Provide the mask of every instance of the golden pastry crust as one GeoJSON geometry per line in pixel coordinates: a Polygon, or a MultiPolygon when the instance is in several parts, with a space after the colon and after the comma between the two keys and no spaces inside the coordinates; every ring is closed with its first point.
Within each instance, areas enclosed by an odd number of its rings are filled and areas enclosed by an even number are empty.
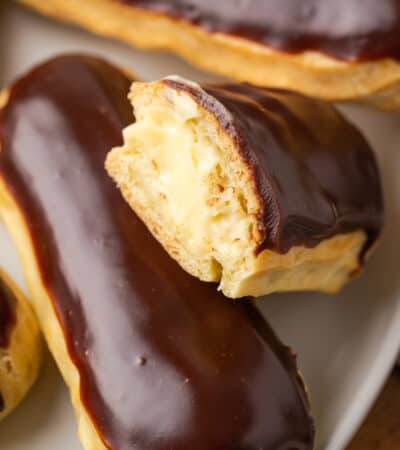
{"type": "MultiPolygon", "coordinates": [[[[169,253],[188,272],[204,281],[220,282],[220,288],[227,297],[259,296],[279,291],[314,290],[337,292],[361,267],[360,257],[367,240],[367,234],[360,223],[346,232],[338,232],[327,236],[315,245],[291,245],[283,251],[272,248],[259,248],[275,218],[267,196],[262,196],[268,186],[260,186],[260,164],[254,163],[268,145],[264,140],[259,143],[259,153],[244,156],[238,143],[242,139],[232,133],[236,126],[229,111],[194,83],[175,78],[152,83],[134,83],[130,97],[134,108],[135,122],[124,130],[124,146],[111,150],[106,161],[106,168],[127,201],[169,253]],[[181,86],[177,89],[172,84],[176,79],[181,86]],[[214,105],[210,112],[209,103],[214,105]]],[[[284,92],[264,92],[260,89],[254,98],[271,95],[269,103],[283,99],[283,105],[295,105],[295,115],[301,111],[304,120],[310,110],[321,107],[325,127],[329,124],[342,130],[333,132],[329,140],[349,132],[350,143],[354,137],[352,128],[335,115],[331,109],[300,97],[287,98],[284,92]]],[[[250,87],[230,85],[229,92],[238,92],[237,100],[226,100],[240,105],[250,87]]],[[[327,165],[323,164],[319,169],[329,174],[335,173],[338,162],[327,158],[327,165]]],[[[343,185],[336,204],[347,202],[345,191],[353,187],[343,185]]],[[[289,174],[284,171],[286,156],[281,156],[280,183],[289,174]]],[[[311,189],[307,198],[293,196],[306,205],[317,191],[311,189]]],[[[307,173],[302,173],[301,165],[290,172],[302,177],[308,177],[307,173]]],[[[379,187],[373,193],[372,205],[379,204],[379,187]]],[[[349,146],[351,151],[364,143],[357,138],[349,146]]],[[[299,220],[290,239],[304,227],[299,220]]],[[[373,162],[373,157],[366,146],[365,157],[373,162]]],[[[292,129],[294,138],[301,141],[303,136],[292,129]]],[[[255,129],[261,125],[257,122],[246,126],[255,129]]],[[[289,227],[293,226],[293,215],[288,216],[289,227]]],[[[271,126],[266,115],[263,127],[271,126]]],[[[325,187],[315,186],[316,190],[324,191],[325,187]]],[[[297,152],[309,151],[298,146],[297,152]]],[[[347,144],[336,141],[343,149],[347,144]]],[[[292,202],[288,196],[283,201],[292,202]]],[[[304,167],[308,164],[305,154],[304,167]]],[[[321,154],[321,162],[327,157],[321,154]]]]}
{"type": "Polygon", "coordinates": [[[2,408],[0,410],[0,421],[4,418],[20,403],[36,380],[39,372],[42,355],[42,343],[39,328],[35,317],[28,302],[20,290],[6,274],[0,270],[0,279],[13,294],[15,321],[10,331],[10,335],[8,345],[4,348],[0,348],[0,392],[2,408]]]}
{"type": "Polygon", "coordinates": [[[292,54],[278,51],[246,39],[221,33],[210,33],[201,28],[167,16],[109,0],[36,0],[19,0],[20,2],[33,8],[44,14],[80,25],[96,33],[116,38],[140,47],[172,50],[193,64],[210,71],[256,84],[297,90],[305,94],[333,101],[361,101],[383,109],[396,109],[400,107],[400,63],[390,58],[373,61],[359,62],[343,62],[315,51],[309,51],[298,54],[292,54]]]}

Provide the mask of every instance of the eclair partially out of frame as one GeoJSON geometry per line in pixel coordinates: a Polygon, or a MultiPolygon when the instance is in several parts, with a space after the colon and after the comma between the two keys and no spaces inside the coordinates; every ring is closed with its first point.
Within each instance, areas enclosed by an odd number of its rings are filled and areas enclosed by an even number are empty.
{"type": "Polygon", "coordinates": [[[345,0],[327,1],[305,0],[255,0],[239,2],[207,0],[19,0],[47,15],[78,24],[96,33],[120,39],[134,45],[146,48],[162,48],[174,51],[196,65],[211,71],[256,84],[297,90],[306,94],[330,100],[358,100],[389,109],[400,108],[400,9],[398,0],[345,0]]]}
{"type": "Polygon", "coordinates": [[[33,312],[24,295],[9,277],[0,269],[0,421],[4,418],[19,404],[36,380],[39,370],[42,357],[42,345],[39,327],[33,312]]]}
{"type": "Polygon", "coordinates": [[[131,120],[132,124],[124,130],[124,145],[111,151],[107,158],[106,167],[119,186],[125,198],[171,255],[190,273],[203,280],[220,282],[221,289],[227,297],[258,296],[279,291],[306,290],[337,291],[362,267],[379,235],[383,219],[383,209],[380,177],[373,152],[358,130],[348,122],[329,104],[290,92],[234,83],[200,85],[175,77],[149,83],[134,83],[130,95],[134,110],[131,120]]]}
{"type": "Polygon", "coordinates": [[[123,199],[103,167],[107,152],[122,141],[122,130],[131,121],[131,109],[127,96],[132,80],[125,73],[101,60],[85,56],[69,55],[50,60],[12,84],[0,116],[0,211],[20,251],[33,301],[48,344],[70,389],[79,424],[79,434],[85,450],[276,450],[284,448],[313,450],[314,431],[304,386],[298,374],[294,356],[277,338],[251,303],[230,303],[211,286],[188,275],[166,253],[123,199]]]}

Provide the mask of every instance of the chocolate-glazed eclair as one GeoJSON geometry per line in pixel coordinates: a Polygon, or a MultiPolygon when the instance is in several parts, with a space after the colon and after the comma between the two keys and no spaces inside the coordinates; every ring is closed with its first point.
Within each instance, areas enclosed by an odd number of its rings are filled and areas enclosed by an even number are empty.
{"type": "Polygon", "coordinates": [[[400,104],[400,0],[258,0],[236,1],[193,0],[78,0],[19,0],[47,15],[76,23],[95,32],[120,39],[137,46],[148,48],[164,48],[176,52],[194,64],[208,70],[256,84],[297,90],[306,94],[332,100],[360,100],[369,102],[383,108],[398,108],[400,104]]]}
{"type": "Polygon", "coordinates": [[[42,355],[42,346],[39,328],[33,312],[24,295],[6,274],[0,270],[0,420],[7,416],[21,401],[34,383],[39,371],[42,355]]]}
{"type": "Polygon", "coordinates": [[[113,150],[107,158],[107,169],[119,186],[125,198],[168,251],[187,271],[205,281],[220,281],[224,294],[230,297],[259,296],[275,291],[308,290],[336,291],[362,267],[381,230],[383,211],[380,179],[373,152],[361,134],[330,105],[295,93],[258,87],[246,84],[207,84],[202,87],[194,83],[173,77],[151,83],[134,83],[130,96],[134,109],[133,124],[124,130],[124,145],[113,150]]]}
{"type": "Polygon", "coordinates": [[[213,287],[190,276],[171,259],[125,202],[103,166],[109,148],[122,144],[122,130],[131,120],[131,107],[127,97],[131,81],[127,75],[103,61],[89,57],[72,55],[56,58],[36,68],[11,86],[7,102],[0,114],[0,207],[21,254],[31,292],[46,338],[71,392],[79,423],[79,433],[85,450],[303,450],[312,449],[314,432],[304,389],[292,354],[277,338],[252,305],[226,301],[213,287]]]}

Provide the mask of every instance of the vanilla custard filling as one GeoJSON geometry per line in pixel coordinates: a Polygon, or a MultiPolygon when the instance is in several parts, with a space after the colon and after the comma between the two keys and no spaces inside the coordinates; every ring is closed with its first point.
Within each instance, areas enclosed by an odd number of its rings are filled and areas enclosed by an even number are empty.
{"type": "Polygon", "coordinates": [[[222,267],[242,258],[249,233],[253,225],[247,213],[243,196],[234,185],[225,167],[221,166],[224,156],[216,144],[216,132],[211,129],[201,129],[198,110],[194,102],[186,96],[173,103],[179,104],[179,111],[172,110],[171,105],[152,105],[142,106],[136,110],[136,122],[124,130],[125,147],[130,149],[129,163],[131,179],[135,182],[133,195],[145,196],[146,205],[156,208],[163,225],[167,224],[177,231],[180,242],[190,254],[216,260],[222,267]]]}

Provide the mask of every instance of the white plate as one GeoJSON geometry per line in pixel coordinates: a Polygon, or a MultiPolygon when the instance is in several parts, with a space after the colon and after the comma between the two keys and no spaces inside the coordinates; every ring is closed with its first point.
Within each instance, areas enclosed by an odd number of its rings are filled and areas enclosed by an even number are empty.
{"type": "MultiPolygon", "coordinates": [[[[387,222],[381,244],[363,276],[354,282],[338,296],[327,296],[318,294],[282,295],[272,296],[262,302],[262,309],[282,338],[298,351],[300,364],[309,388],[318,431],[317,450],[342,450],[361,422],[382,385],[394,361],[400,342],[400,242],[399,237],[400,221],[400,117],[354,107],[345,107],[346,114],[360,125],[377,151],[383,174],[383,180],[386,190],[387,222]]],[[[28,68],[32,64],[58,52],[69,51],[92,51],[133,69],[142,79],[152,79],[174,73],[198,80],[211,77],[190,67],[176,57],[162,53],[133,50],[124,45],[90,35],[83,31],[47,20],[7,2],[2,6],[0,28],[0,81],[4,84],[28,68]]],[[[22,406],[0,425],[0,448],[6,450],[81,450],[67,393],[52,362],[49,359],[37,385],[22,406]]],[[[4,229],[0,228],[0,262],[23,286],[23,279],[17,257],[4,229]]]]}

